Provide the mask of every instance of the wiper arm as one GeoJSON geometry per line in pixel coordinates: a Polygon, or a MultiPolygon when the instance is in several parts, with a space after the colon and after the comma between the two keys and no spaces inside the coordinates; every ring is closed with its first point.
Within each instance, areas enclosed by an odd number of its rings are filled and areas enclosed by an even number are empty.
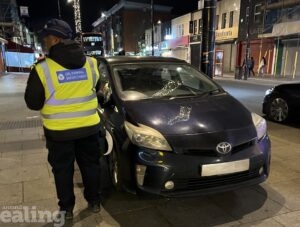
{"type": "Polygon", "coordinates": [[[222,91],[218,88],[216,89],[215,89],[208,91],[202,93],[202,95],[212,95],[220,93],[222,91]]]}

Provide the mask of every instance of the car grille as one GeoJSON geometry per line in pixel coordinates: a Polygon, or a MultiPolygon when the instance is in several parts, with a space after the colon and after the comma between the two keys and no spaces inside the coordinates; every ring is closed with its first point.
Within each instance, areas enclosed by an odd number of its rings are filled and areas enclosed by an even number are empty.
{"type": "MultiPolygon", "coordinates": [[[[200,156],[216,156],[217,154],[218,153],[214,150],[210,150],[192,149],[184,149],[183,152],[183,154],[187,155],[200,156]]],[[[233,147],[231,153],[232,154],[234,154],[238,152],[248,148],[249,147],[253,146],[256,142],[255,140],[252,140],[247,142],[233,147]]]]}
{"type": "MultiPolygon", "coordinates": [[[[224,186],[238,183],[253,179],[259,176],[259,168],[257,168],[250,171],[241,172],[239,173],[221,176],[205,177],[198,178],[180,179],[173,179],[175,186],[174,190],[170,191],[173,193],[176,192],[192,190],[198,190],[203,189],[212,188],[220,186],[224,186]]],[[[162,189],[163,192],[167,192],[169,190],[162,189]]]]}

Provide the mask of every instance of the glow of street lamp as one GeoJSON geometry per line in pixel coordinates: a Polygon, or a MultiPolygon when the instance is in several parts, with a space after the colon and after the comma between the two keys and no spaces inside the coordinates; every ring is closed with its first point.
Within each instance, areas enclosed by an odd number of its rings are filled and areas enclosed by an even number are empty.
{"type": "Polygon", "coordinates": [[[81,24],[81,19],[80,4],[80,0],[69,0],[66,2],[71,3],[73,2],[74,14],[75,25],[76,33],[78,33],[82,31],[81,24]]]}

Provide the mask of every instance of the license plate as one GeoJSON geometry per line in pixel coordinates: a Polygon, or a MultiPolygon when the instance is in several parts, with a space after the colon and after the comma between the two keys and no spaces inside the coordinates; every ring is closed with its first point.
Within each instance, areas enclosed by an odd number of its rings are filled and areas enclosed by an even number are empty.
{"type": "Polygon", "coordinates": [[[202,165],[201,177],[202,176],[211,176],[228,174],[240,172],[249,170],[250,163],[249,159],[245,159],[243,160],[228,162],[213,164],[208,164],[202,165]]]}

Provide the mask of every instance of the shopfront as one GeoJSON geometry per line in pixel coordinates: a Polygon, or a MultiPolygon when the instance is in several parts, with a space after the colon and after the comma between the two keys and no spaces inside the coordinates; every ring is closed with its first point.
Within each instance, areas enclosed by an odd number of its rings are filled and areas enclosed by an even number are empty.
{"type": "Polygon", "coordinates": [[[200,70],[201,66],[201,41],[202,37],[201,34],[196,34],[198,35],[192,35],[189,37],[190,49],[190,63],[198,69],[200,70]]]}
{"type": "Polygon", "coordinates": [[[183,36],[181,37],[166,41],[167,42],[166,46],[168,46],[169,50],[162,53],[162,56],[168,57],[172,57],[180,59],[185,61],[190,62],[189,53],[189,41],[188,36],[183,36]]]}
{"type": "Polygon", "coordinates": [[[5,60],[5,44],[7,44],[7,41],[4,39],[0,37],[0,75],[4,73],[6,71],[5,60]]]}
{"type": "Polygon", "coordinates": [[[238,31],[237,27],[233,27],[231,28],[216,30],[216,43],[215,47],[216,51],[216,57],[222,57],[222,62],[221,59],[215,59],[217,64],[215,67],[218,71],[217,73],[224,72],[234,72],[236,64],[235,61],[237,55],[237,49],[236,40],[238,36],[238,31]]]}

